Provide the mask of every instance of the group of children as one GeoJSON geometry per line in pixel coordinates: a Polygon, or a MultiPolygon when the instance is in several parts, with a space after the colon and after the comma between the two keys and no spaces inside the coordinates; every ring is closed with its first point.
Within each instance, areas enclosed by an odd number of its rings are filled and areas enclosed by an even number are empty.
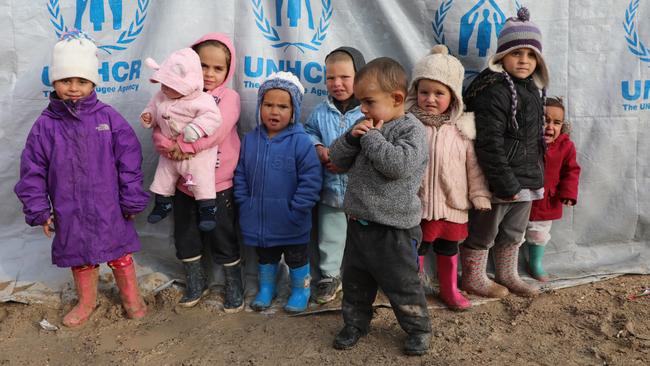
{"type": "MultiPolygon", "coordinates": [[[[497,53],[490,58],[488,68],[475,78],[463,95],[464,66],[440,44],[415,64],[410,84],[402,65],[385,56],[366,63],[360,51],[350,47],[337,48],[325,57],[327,96],[301,124],[301,107],[304,89],[297,77],[284,71],[272,74],[259,86],[256,111],[257,126],[240,141],[236,127],[240,111],[239,95],[227,86],[235,70],[236,51],[228,37],[218,33],[207,34],[188,48],[177,51],[160,65],[149,59],[146,63],[155,70],[150,80],[162,85],[141,116],[142,126],[153,129],[153,140],[160,157],[151,189],[156,201],[147,221],[157,223],[173,211],[175,253],[186,269],[186,290],[179,304],[193,307],[209,289],[200,258],[204,248],[211,250],[215,263],[223,265],[225,276],[224,311],[237,312],[244,307],[239,233],[245,245],[255,247],[258,258],[258,291],[250,306],[257,311],[269,308],[276,294],[276,278],[281,257],[289,268],[291,292],[284,309],[289,312],[304,312],[311,298],[321,304],[331,301],[341,289],[344,326],[334,339],[335,349],[351,348],[368,332],[379,287],[388,298],[399,323],[408,335],[403,348],[407,355],[423,355],[429,348],[431,325],[425,297],[424,256],[429,249],[435,251],[440,298],[450,309],[463,310],[472,305],[457,288],[458,257],[462,265],[461,290],[486,297],[505,297],[509,292],[534,297],[540,289],[521,280],[517,270],[519,247],[528,240],[530,273],[541,282],[549,278],[542,265],[544,247],[550,238],[551,221],[562,216],[562,205],[576,204],[579,169],[574,145],[567,136],[562,99],[544,97],[549,77],[542,55],[541,34],[523,7],[516,18],[509,18],[498,36],[497,53]],[[320,280],[311,294],[309,247],[313,208],[317,205],[320,280]],[[490,247],[494,253],[496,277],[493,282],[485,272],[490,247]]],[[[27,224],[42,227],[48,238],[56,227],[52,251],[53,262],[60,267],[71,267],[80,301],[62,320],[70,328],[85,323],[96,305],[98,265],[106,261],[113,270],[128,318],[142,318],[147,308],[139,293],[131,254],[141,248],[131,219],[146,208],[148,197],[142,188],[141,148],[132,128],[115,110],[97,100],[94,88],[99,80],[95,45],[83,32],[69,32],[55,46],[49,75],[54,87],[49,104],[30,131],[21,159],[20,179],[14,190],[23,203],[27,224]]]]}

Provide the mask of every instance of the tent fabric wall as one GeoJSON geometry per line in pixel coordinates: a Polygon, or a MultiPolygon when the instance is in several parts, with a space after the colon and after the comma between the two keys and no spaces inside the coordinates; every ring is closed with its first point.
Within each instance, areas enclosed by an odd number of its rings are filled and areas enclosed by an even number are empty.
{"type": "MultiPolygon", "coordinates": [[[[44,69],[49,63],[52,46],[61,32],[77,23],[99,42],[102,83],[98,88],[99,98],[115,107],[131,122],[142,143],[146,186],[151,182],[157,156],[152,147],[150,132],[139,127],[138,115],[157,88],[148,82],[149,71],[142,61],[150,56],[160,61],[172,51],[190,44],[204,33],[215,31],[230,34],[238,50],[237,70],[232,87],[242,95],[241,134],[254,128],[256,87],[266,75],[276,69],[296,72],[307,89],[303,117],[325,96],[323,56],[338,46],[347,45],[360,49],[368,60],[385,55],[397,59],[407,70],[436,43],[445,43],[466,67],[468,80],[485,66],[488,55],[495,50],[497,29],[521,6],[526,6],[544,34],[543,52],[552,76],[548,95],[564,95],[582,170],[579,204],[573,208],[565,208],[564,218],[554,224],[546,259],[548,269],[563,278],[574,278],[605,273],[650,273],[650,163],[650,49],[650,4],[636,0],[597,2],[582,0],[549,0],[533,2],[497,0],[379,0],[338,1],[334,0],[295,0],[179,1],[165,0],[89,1],[104,6],[104,21],[74,0],[25,1],[0,0],[0,113],[0,147],[3,157],[0,161],[0,280],[0,299],[9,300],[19,291],[37,287],[54,293],[70,280],[69,272],[51,266],[49,242],[38,229],[25,225],[20,204],[12,191],[18,176],[20,154],[31,125],[47,103],[48,81],[44,69]],[[110,6],[121,6],[121,20],[110,6]]],[[[178,277],[181,269],[174,256],[171,220],[150,226],[141,214],[136,224],[143,241],[143,250],[136,256],[143,272],[155,271],[178,277]]],[[[254,274],[254,252],[247,248],[248,272],[254,274]]]]}

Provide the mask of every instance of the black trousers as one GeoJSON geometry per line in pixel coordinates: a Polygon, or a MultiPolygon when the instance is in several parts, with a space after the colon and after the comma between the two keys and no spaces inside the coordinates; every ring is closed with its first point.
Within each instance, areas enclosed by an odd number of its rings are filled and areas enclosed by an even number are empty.
{"type": "Polygon", "coordinates": [[[257,247],[255,248],[258,256],[258,260],[259,264],[274,264],[279,262],[283,253],[285,262],[289,268],[293,269],[301,267],[307,264],[308,260],[308,243],[303,244],[269,247],[265,248],[257,247]]]}
{"type": "Polygon", "coordinates": [[[216,228],[209,232],[202,232],[197,228],[199,215],[197,201],[192,197],[187,195],[181,191],[177,190],[173,199],[174,235],[177,258],[182,260],[195,257],[202,254],[203,248],[208,247],[216,264],[226,264],[234,262],[240,259],[240,244],[238,236],[238,215],[233,196],[233,189],[230,188],[217,193],[216,202],[216,228]]]}
{"type": "Polygon", "coordinates": [[[409,334],[431,333],[431,324],[425,296],[418,277],[417,243],[421,240],[422,233],[419,225],[410,229],[398,229],[393,227],[370,223],[366,225],[351,219],[348,224],[346,245],[343,260],[343,292],[342,311],[345,324],[354,326],[367,333],[373,314],[373,304],[379,286],[388,298],[400,326],[409,334]]]}

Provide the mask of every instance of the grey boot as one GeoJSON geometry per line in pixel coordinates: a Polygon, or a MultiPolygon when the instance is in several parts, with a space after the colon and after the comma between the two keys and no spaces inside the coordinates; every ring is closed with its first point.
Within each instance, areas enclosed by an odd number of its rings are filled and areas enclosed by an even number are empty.
{"type": "Polygon", "coordinates": [[[239,260],[233,265],[224,265],[225,282],[224,311],[227,313],[235,313],[240,311],[244,308],[243,287],[241,269],[241,261],[239,260]]]}
{"type": "Polygon", "coordinates": [[[206,281],[206,277],[203,270],[200,257],[197,258],[193,258],[188,261],[183,261],[186,273],[186,287],[184,295],[179,302],[179,306],[186,307],[192,307],[196,305],[202,297],[209,292],[206,281]]]}

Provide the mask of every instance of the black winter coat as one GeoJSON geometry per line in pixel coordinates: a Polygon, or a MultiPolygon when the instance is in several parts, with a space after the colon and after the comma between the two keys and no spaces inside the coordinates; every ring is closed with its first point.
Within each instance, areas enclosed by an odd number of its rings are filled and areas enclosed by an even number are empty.
{"type": "Polygon", "coordinates": [[[522,189],[530,189],[535,190],[543,187],[544,182],[543,161],[544,152],[543,129],[543,102],[540,91],[531,78],[521,79],[512,78],[518,97],[516,115],[518,129],[514,129],[511,122],[511,92],[504,75],[485,69],[468,87],[464,98],[468,110],[475,113],[477,136],[475,142],[475,149],[479,163],[487,179],[491,191],[496,197],[504,199],[514,196],[522,189]]]}

